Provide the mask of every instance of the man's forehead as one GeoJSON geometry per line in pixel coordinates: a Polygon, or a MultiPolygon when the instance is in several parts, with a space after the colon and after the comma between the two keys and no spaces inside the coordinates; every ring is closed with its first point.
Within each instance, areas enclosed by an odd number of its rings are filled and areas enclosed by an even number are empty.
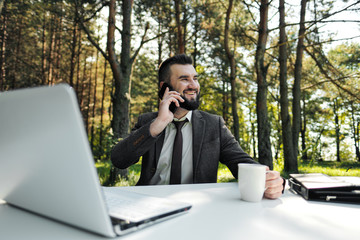
{"type": "Polygon", "coordinates": [[[172,76],[173,75],[179,76],[184,75],[197,75],[197,73],[194,67],[190,64],[172,64],[170,68],[172,76]]]}

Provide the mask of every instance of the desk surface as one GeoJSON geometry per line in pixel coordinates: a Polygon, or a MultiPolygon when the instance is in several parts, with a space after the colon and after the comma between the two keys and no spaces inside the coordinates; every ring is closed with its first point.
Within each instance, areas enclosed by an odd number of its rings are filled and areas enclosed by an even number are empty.
{"type": "MultiPolygon", "coordinates": [[[[315,202],[305,201],[302,197],[295,195],[287,190],[281,198],[274,200],[263,199],[260,203],[249,203],[240,200],[236,183],[220,183],[216,184],[204,184],[161,186],[127,187],[111,188],[111,191],[117,192],[125,190],[170,198],[190,203],[194,206],[188,213],[119,238],[120,239],[155,239],[159,240],[194,239],[238,239],[241,235],[241,239],[292,239],[360,239],[360,229],[358,220],[360,215],[360,205],[315,202]]],[[[105,239],[99,236],[23,211],[0,202],[0,239],[105,239]]]]}

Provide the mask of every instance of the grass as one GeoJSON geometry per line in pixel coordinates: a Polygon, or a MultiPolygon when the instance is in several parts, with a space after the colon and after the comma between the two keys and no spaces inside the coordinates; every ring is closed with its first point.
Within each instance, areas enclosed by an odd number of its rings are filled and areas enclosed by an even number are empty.
{"type": "MultiPolygon", "coordinates": [[[[326,174],[330,176],[360,176],[360,163],[352,161],[346,162],[336,162],[330,161],[324,162],[300,162],[298,167],[299,173],[322,173],[326,174]]],[[[227,182],[236,181],[229,170],[225,165],[221,164],[220,163],[218,171],[218,182],[227,182]]],[[[288,178],[290,173],[286,173],[283,169],[283,163],[274,163],[274,170],[279,171],[284,178],[288,178]]]]}
{"type": "MultiPolygon", "coordinates": [[[[360,162],[299,162],[299,168],[298,166],[299,173],[323,173],[332,176],[360,176],[360,162]]],[[[132,186],[136,185],[140,175],[141,167],[141,161],[140,163],[135,164],[128,168],[128,178],[120,178],[114,186],[132,186]]],[[[110,167],[111,167],[110,162],[97,162],[96,165],[98,172],[101,185],[105,182],[109,175],[110,167]]],[[[232,175],[229,169],[224,165],[220,163],[218,170],[218,182],[231,182],[236,181],[232,175]]],[[[279,171],[283,177],[288,178],[289,174],[283,171],[283,163],[274,163],[274,170],[279,171]]]]}
{"type": "Polygon", "coordinates": [[[304,163],[300,164],[299,168],[299,172],[302,173],[323,173],[332,176],[360,176],[360,163],[358,162],[319,162],[315,164],[313,163],[304,163]]]}
{"type": "Polygon", "coordinates": [[[218,177],[217,181],[220,182],[232,182],[237,180],[233,177],[233,176],[230,171],[226,166],[226,165],[220,163],[218,169],[218,177]]]}
{"type": "MultiPolygon", "coordinates": [[[[121,178],[116,182],[115,186],[135,186],[138,181],[140,176],[141,166],[141,162],[137,162],[139,163],[133,165],[128,168],[128,174],[127,178],[121,178]]],[[[102,183],[102,186],[107,179],[108,179],[111,166],[110,160],[106,162],[97,162],[95,165],[97,169],[101,185],[102,183]]]]}

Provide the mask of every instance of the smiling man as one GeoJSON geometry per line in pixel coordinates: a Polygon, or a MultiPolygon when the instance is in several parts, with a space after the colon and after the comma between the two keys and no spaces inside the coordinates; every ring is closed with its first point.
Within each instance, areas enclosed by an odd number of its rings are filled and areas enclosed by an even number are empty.
{"type": "MultiPolygon", "coordinates": [[[[138,162],[142,156],[142,164],[141,173],[138,185],[172,184],[217,183],[218,162],[225,164],[237,179],[238,163],[248,163],[259,164],[245,153],[226,126],[221,117],[198,110],[200,94],[200,87],[197,77],[197,73],[192,64],[192,59],[185,55],[177,55],[164,61],[159,68],[159,86],[162,93],[158,112],[144,114],[139,117],[137,123],[129,136],[117,144],[112,151],[111,159],[114,166],[124,169],[138,162]],[[171,111],[171,105],[175,104],[175,109],[171,111]]],[[[265,198],[278,198],[282,193],[284,181],[276,171],[270,171],[267,175],[265,198]]]]}

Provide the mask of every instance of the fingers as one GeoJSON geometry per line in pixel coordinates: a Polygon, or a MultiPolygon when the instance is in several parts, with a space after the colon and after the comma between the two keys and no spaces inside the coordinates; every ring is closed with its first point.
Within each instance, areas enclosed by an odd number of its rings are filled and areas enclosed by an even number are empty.
{"type": "Polygon", "coordinates": [[[268,171],[266,175],[266,186],[265,184],[266,190],[264,194],[265,197],[271,199],[275,199],[281,196],[283,191],[283,182],[284,182],[283,178],[280,177],[280,173],[276,171],[268,171]]]}
{"type": "Polygon", "coordinates": [[[184,102],[184,99],[179,95],[181,94],[175,91],[169,91],[169,88],[167,87],[164,93],[164,96],[161,102],[162,102],[166,103],[164,105],[170,106],[170,105],[173,101],[177,107],[180,107],[179,101],[182,102],[184,102]]]}
{"type": "Polygon", "coordinates": [[[276,171],[267,171],[266,176],[266,181],[268,181],[280,178],[280,173],[276,171]]]}
{"type": "Polygon", "coordinates": [[[160,102],[159,106],[158,117],[157,117],[159,121],[157,122],[161,123],[161,127],[165,128],[167,124],[171,122],[174,118],[174,114],[170,111],[170,106],[173,102],[176,106],[176,107],[180,107],[180,106],[179,102],[183,102],[185,100],[179,95],[181,94],[175,91],[169,91],[169,88],[166,88],[162,99],[160,102]]]}

